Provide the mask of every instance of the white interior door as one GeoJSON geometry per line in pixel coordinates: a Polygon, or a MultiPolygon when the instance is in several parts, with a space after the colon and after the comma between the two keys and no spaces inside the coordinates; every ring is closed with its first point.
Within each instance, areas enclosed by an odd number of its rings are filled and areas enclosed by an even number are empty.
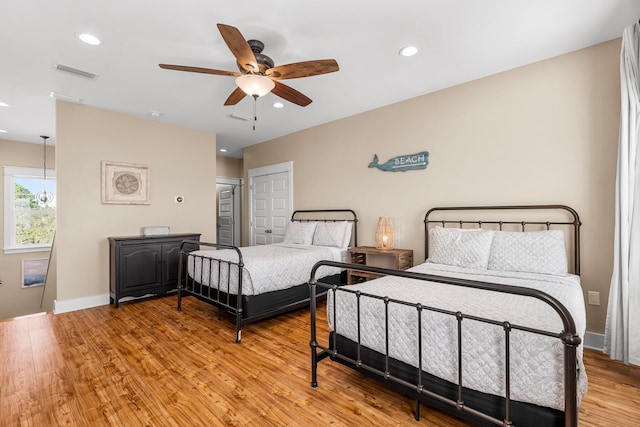
{"type": "Polygon", "coordinates": [[[234,245],[234,194],[235,190],[233,185],[223,184],[217,184],[218,196],[218,237],[217,242],[221,244],[234,245]]]}
{"type": "Polygon", "coordinates": [[[250,198],[251,213],[250,224],[250,245],[256,245],[278,243],[283,241],[287,224],[290,220],[292,208],[292,161],[287,163],[260,168],[249,171],[251,197],[250,198]]]}
{"type": "Polygon", "coordinates": [[[243,180],[239,178],[216,177],[216,189],[217,213],[216,223],[217,231],[217,243],[239,246],[242,244],[242,232],[241,228],[242,218],[243,180]]]}
{"type": "Polygon", "coordinates": [[[271,243],[271,239],[269,235],[270,213],[268,175],[256,177],[251,184],[252,206],[252,215],[253,219],[251,229],[251,245],[262,245],[271,243]]]}

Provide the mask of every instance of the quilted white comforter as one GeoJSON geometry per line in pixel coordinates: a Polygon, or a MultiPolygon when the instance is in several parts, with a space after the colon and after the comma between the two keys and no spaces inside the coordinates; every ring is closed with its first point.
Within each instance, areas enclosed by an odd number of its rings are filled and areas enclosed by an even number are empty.
{"type": "MultiPolygon", "coordinates": [[[[553,309],[537,299],[390,276],[348,287],[368,293],[463,313],[557,333],[563,330],[562,322],[553,309]]],[[[559,339],[517,331],[511,331],[511,399],[564,410],[563,347],[559,339]]],[[[554,296],[571,312],[579,335],[584,338],[586,323],[583,296],[578,275],[557,276],[531,273],[519,273],[457,267],[426,262],[409,270],[422,273],[534,288],[554,296]]],[[[483,392],[504,396],[504,328],[467,319],[462,320],[463,386],[483,392]]],[[[457,344],[457,323],[455,317],[424,310],[422,332],[423,370],[454,384],[458,383],[457,344]]],[[[390,357],[418,367],[417,312],[415,308],[390,303],[389,310],[390,357]]],[[[361,298],[361,343],[384,354],[385,348],[384,303],[379,300],[361,298]]],[[[357,342],[357,326],[355,296],[345,292],[336,294],[337,326],[333,325],[333,298],[329,298],[327,308],[330,325],[337,333],[357,342]]],[[[582,360],[582,344],[578,349],[579,370],[578,379],[578,402],[586,394],[587,380],[582,360]]]]}
{"type": "MultiPolygon", "coordinates": [[[[319,260],[343,261],[343,257],[347,250],[331,247],[281,243],[276,244],[253,246],[240,248],[243,258],[244,265],[242,285],[242,295],[256,295],[272,291],[286,289],[307,282],[312,268],[319,260]]],[[[209,262],[206,258],[217,259],[238,262],[237,253],[233,250],[198,250],[190,253],[187,264],[188,274],[198,282],[204,285],[216,288],[225,293],[238,294],[238,267],[231,265],[231,277],[229,281],[229,264],[223,263],[219,273],[219,262],[209,262]]],[[[339,269],[324,266],[319,269],[317,277],[323,277],[340,272],[339,269]]]]}

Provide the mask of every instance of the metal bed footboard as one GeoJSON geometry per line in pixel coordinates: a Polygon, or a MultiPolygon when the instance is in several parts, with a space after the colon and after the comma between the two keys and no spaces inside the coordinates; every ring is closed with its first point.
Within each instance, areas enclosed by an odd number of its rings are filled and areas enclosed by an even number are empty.
{"type": "MultiPolygon", "coordinates": [[[[416,421],[420,416],[420,395],[427,396],[493,424],[505,426],[513,425],[511,418],[510,373],[510,358],[509,341],[511,331],[518,330],[558,338],[564,346],[564,374],[565,426],[577,427],[578,423],[577,386],[577,348],[582,341],[577,333],[574,321],[568,310],[555,298],[543,292],[534,289],[483,282],[452,278],[352,264],[348,264],[329,261],[320,261],[314,267],[310,276],[311,356],[311,386],[317,387],[317,363],[327,357],[339,360],[358,369],[364,370],[412,390],[416,393],[416,421]],[[315,276],[317,269],[322,265],[343,268],[349,268],[369,272],[486,290],[530,297],[540,300],[552,307],[563,322],[563,330],[556,333],[513,324],[507,321],[500,322],[493,320],[440,309],[415,303],[407,302],[351,290],[344,287],[331,286],[316,281],[315,276]],[[505,407],[503,419],[498,419],[465,404],[463,389],[462,366],[462,344],[461,323],[463,318],[503,326],[505,336],[505,407]],[[425,389],[423,381],[422,350],[422,313],[430,310],[457,318],[458,330],[457,342],[458,350],[458,371],[457,400],[452,400],[425,389]],[[337,352],[336,333],[333,334],[333,345],[323,346],[318,343],[316,328],[316,296],[318,287],[328,290],[333,301],[337,292],[348,292],[356,295],[358,328],[357,359],[351,358],[337,352]],[[418,311],[417,335],[418,339],[418,352],[417,381],[412,383],[389,373],[389,320],[388,316],[390,304],[399,304],[412,307],[418,311]],[[360,357],[362,347],[360,333],[360,301],[364,298],[371,298],[383,300],[385,305],[385,335],[386,339],[385,370],[380,370],[363,362],[360,357]]],[[[334,330],[337,330],[335,304],[333,314],[334,330]]]]}
{"type": "MultiPolygon", "coordinates": [[[[213,243],[189,241],[183,241],[180,250],[180,260],[178,268],[178,311],[181,311],[182,298],[185,294],[194,296],[201,300],[218,307],[218,315],[220,319],[222,309],[235,317],[236,329],[235,343],[241,343],[243,325],[260,320],[298,308],[307,307],[309,303],[309,298],[292,301],[273,309],[267,310],[247,316],[243,307],[245,296],[242,291],[244,264],[241,248],[234,246],[213,243]],[[208,257],[191,255],[187,248],[206,246],[217,250],[227,249],[235,251],[237,255],[237,261],[229,261],[208,257]],[[205,270],[204,265],[208,265],[208,271],[218,270],[218,277],[215,286],[205,286],[202,275],[205,270]],[[199,263],[203,266],[200,272],[200,277],[189,277],[187,263],[189,262],[195,275],[195,265],[199,263]],[[238,282],[237,293],[230,293],[231,277],[238,282]],[[226,276],[219,273],[226,270],[226,276]]],[[[312,209],[294,211],[291,217],[291,222],[333,222],[346,221],[352,224],[350,241],[353,246],[357,246],[357,234],[358,219],[356,213],[350,209],[312,209]]]]}
{"type": "Polygon", "coordinates": [[[242,290],[242,278],[244,266],[242,254],[238,247],[220,244],[184,240],[180,247],[180,260],[178,270],[178,305],[177,310],[181,311],[182,300],[184,292],[218,307],[218,316],[220,320],[222,310],[228,311],[235,316],[236,330],[236,343],[240,343],[243,323],[242,290]],[[235,251],[237,255],[237,261],[231,261],[191,254],[183,248],[193,245],[212,247],[218,250],[227,249],[235,251]],[[205,281],[203,275],[205,270],[209,272],[217,270],[218,274],[216,283],[212,285],[210,277],[205,281]],[[233,271],[237,271],[237,294],[232,294],[230,290],[232,274],[233,271]],[[191,277],[188,272],[190,268],[196,275],[196,265],[200,265],[199,277],[191,277]],[[210,285],[204,285],[206,281],[210,285]]]}

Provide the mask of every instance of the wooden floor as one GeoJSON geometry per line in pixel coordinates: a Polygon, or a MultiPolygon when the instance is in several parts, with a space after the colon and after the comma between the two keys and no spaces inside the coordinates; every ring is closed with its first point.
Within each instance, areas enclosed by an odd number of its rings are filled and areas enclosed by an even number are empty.
{"type": "MultiPolygon", "coordinates": [[[[233,344],[234,328],[229,318],[218,319],[214,308],[191,298],[185,299],[182,313],[176,312],[176,297],[170,297],[121,305],[118,310],[108,306],[58,315],[43,314],[0,322],[0,426],[221,426],[321,426],[388,425],[459,426],[469,425],[422,406],[421,422],[414,421],[412,401],[345,367],[327,360],[319,363],[319,388],[310,388],[309,311],[304,310],[244,327],[242,345],[233,344]]],[[[640,369],[612,361],[600,353],[587,350],[585,359],[589,381],[589,392],[580,409],[580,426],[640,426],[640,369]]]]}

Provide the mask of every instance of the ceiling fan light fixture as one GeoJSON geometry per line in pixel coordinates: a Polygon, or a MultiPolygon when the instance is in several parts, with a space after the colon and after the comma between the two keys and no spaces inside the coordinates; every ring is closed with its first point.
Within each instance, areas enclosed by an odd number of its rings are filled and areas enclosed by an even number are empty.
{"type": "Polygon", "coordinates": [[[275,87],[275,83],[269,78],[264,76],[252,74],[246,74],[237,77],[235,81],[237,85],[242,91],[251,96],[258,97],[263,96],[270,92],[275,87]]]}

